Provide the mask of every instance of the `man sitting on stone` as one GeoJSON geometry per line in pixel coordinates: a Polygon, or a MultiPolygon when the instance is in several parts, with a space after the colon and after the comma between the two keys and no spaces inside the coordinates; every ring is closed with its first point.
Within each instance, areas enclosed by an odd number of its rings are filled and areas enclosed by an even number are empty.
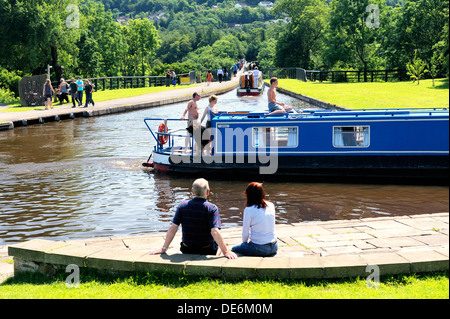
{"type": "Polygon", "coordinates": [[[207,201],[207,198],[210,192],[208,181],[202,178],[194,181],[192,187],[192,191],[195,197],[193,199],[181,202],[176,211],[175,215],[167,232],[166,238],[162,248],[155,251],[150,251],[150,255],[157,254],[162,254],[166,252],[174,237],[180,224],[182,224],[182,240],[180,250],[184,254],[218,255],[222,252],[228,259],[233,259],[237,258],[236,254],[228,249],[220,232],[221,224],[219,213],[217,206],[207,201]]]}

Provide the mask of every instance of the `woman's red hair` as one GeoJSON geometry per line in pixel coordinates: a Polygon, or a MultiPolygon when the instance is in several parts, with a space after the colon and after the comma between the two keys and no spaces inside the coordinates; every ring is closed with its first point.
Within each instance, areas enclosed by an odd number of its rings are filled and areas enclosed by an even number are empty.
{"type": "Polygon", "coordinates": [[[246,206],[246,207],[253,206],[257,206],[257,208],[263,208],[267,207],[266,201],[265,198],[265,193],[263,187],[261,183],[253,182],[247,186],[247,187],[244,194],[245,194],[247,199],[246,206]]]}

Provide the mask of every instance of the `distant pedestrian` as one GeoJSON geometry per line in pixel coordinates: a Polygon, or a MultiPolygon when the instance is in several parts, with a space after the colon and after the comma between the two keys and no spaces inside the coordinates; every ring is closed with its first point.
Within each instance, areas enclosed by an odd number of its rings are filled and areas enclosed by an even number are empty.
{"type": "Polygon", "coordinates": [[[224,81],[227,81],[228,79],[228,69],[225,67],[223,67],[223,71],[224,81]]]}
{"type": "Polygon", "coordinates": [[[175,88],[176,84],[176,75],[175,70],[173,70],[171,72],[172,80],[172,84],[175,88]]]}
{"type": "Polygon", "coordinates": [[[275,232],[275,209],[274,204],[265,199],[265,193],[261,183],[253,182],[248,185],[244,193],[246,197],[246,207],[243,214],[242,243],[233,247],[232,246],[232,251],[238,254],[249,256],[253,256],[270,257],[275,255],[278,249],[277,238],[275,232]]]}
{"type": "Polygon", "coordinates": [[[55,91],[52,86],[51,82],[49,78],[47,78],[43,89],[43,94],[45,101],[45,110],[49,110],[48,109],[49,106],[52,110],[53,109],[52,102],[52,93],[55,94],[55,91]]]}
{"type": "Polygon", "coordinates": [[[211,86],[210,85],[213,79],[213,75],[212,75],[211,71],[208,71],[206,75],[207,81],[207,86],[211,86]]]}
{"type": "Polygon", "coordinates": [[[69,103],[68,90],[68,83],[63,79],[65,78],[61,78],[61,82],[59,87],[58,90],[58,98],[60,102],[60,104],[63,104],[63,101],[67,101],[67,103],[69,103]]]}
{"type": "Polygon", "coordinates": [[[72,102],[73,104],[72,108],[75,108],[76,106],[75,102],[77,102],[79,106],[80,104],[80,102],[78,98],[78,87],[77,83],[76,83],[74,78],[71,78],[70,89],[70,93],[72,98],[72,102]]]}
{"type": "Polygon", "coordinates": [[[170,69],[167,69],[165,77],[165,81],[166,87],[170,87],[172,75],[172,71],[171,73],[170,69]]]}
{"type": "Polygon", "coordinates": [[[82,77],[78,77],[78,79],[76,83],[78,87],[78,94],[79,106],[83,105],[82,104],[83,96],[83,82],[81,78],[82,77]]]}
{"type": "Polygon", "coordinates": [[[86,99],[85,108],[87,108],[89,104],[92,104],[92,106],[95,106],[95,104],[92,98],[93,90],[94,88],[89,79],[86,79],[84,88],[86,95],[86,99]]]}
{"type": "Polygon", "coordinates": [[[223,69],[221,68],[219,68],[217,72],[218,80],[219,78],[219,83],[221,83],[223,79],[223,69]]]}

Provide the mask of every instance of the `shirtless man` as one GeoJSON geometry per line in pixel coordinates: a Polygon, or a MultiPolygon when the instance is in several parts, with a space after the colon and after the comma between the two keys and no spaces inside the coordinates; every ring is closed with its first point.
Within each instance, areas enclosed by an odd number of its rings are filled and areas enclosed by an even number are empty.
{"type": "Polygon", "coordinates": [[[277,102],[276,97],[276,88],[278,84],[278,80],[276,77],[272,77],[270,80],[271,85],[268,91],[268,102],[269,112],[271,112],[267,115],[280,114],[284,114],[289,111],[291,111],[294,109],[290,106],[285,106],[285,104],[281,102],[277,102]]]}
{"type": "MultiPolygon", "coordinates": [[[[181,118],[183,120],[185,120],[186,112],[188,115],[188,124],[186,129],[190,134],[192,137],[194,129],[199,127],[198,120],[199,114],[197,102],[201,99],[201,96],[196,92],[194,93],[193,94],[193,99],[189,101],[189,102],[181,118]]],[[[188,148],[189,141],[190,137],[186,137],[185,149],[187,150],[188,148]]]]}

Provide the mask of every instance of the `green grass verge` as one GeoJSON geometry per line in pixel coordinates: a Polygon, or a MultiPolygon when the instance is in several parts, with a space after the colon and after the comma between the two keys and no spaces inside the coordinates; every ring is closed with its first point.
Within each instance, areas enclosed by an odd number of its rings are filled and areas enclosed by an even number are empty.
{"type": "MultiPolygon", "coordinates": [[[[163,86],[153,87],[138,88],[128,89],[110,90],[100,91],[94,92],[93,98],[96,103],[99,102],[113,100],[122,98],[133,97],[148,94],[174,90],[182,88],[186,88],[198,86],[194,84],[195,85],[187,85],[172,87],[174,86],[168,87],[163,86]]],[[[7,108],[1,109],[0,108],[0,112],[20,112],[32,110],[43,110],[46,108],[44,106],[40,107],[21,107],[19,102],[14,102],[16,103],[9,104],[7,108]]],[[[62,106],[58,101],[52,105],[57,108],[62,106]]],[[[71,102],[71,97],[69,97],[69,98],[71,102]]]]}
{"type": "Polygon", "coordinates": [[[387,82],[353,83],[310,82],[303,82],[298,80],[284,79],[279,79],[279,87],[289,91],[311,97],[349,109],[408,108],[422,108],[449,107],[449,79],[439,79],[435,80],[435,87],[432,86],[432,80],[422,80],[419,85],[411,82],[387,82]]]}
{"type": "Polygon", "coordinates": [[[73,298],[82,299],[88,298],[103,299],[109,298],[128,299],[150,298],[156,299],[325,299],[449,299],[449,285],[448,272],[416,275],[382,277],[378,289],[367,287],[365,278],[335,280],[319,280],[297,281],[290,280],[276,281],[229,281],[199,277],[158,273],[128,275],[120,277],[99,276],[93,273],[86,273],[81,271],[79,287],[67,287],[64,278],[68,274],[62,274],[57,278],[52,278],[36,274],[21,274],[7,280],[0,286],[0,298],[10,299],[15,298],[69,299],[73,298]]]}

